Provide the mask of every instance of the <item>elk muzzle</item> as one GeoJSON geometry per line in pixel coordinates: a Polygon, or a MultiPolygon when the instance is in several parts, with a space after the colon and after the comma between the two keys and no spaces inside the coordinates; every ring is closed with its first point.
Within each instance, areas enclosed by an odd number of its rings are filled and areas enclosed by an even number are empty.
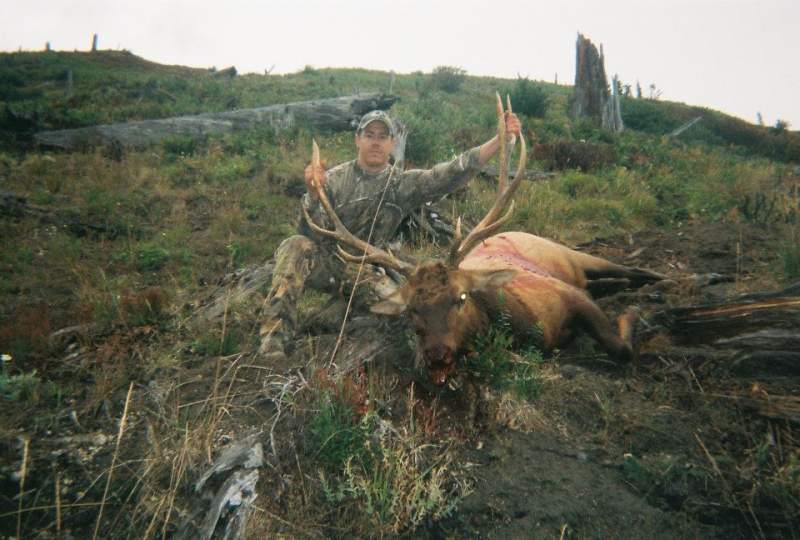
{"type": "Polygon", "coordinates": [[[448,376],[452,375],[455,371],[455,355],[453,349],[443,344],[437,344],[424,348],[423,355],[426,361],[431,382],[437,386],[442,386],[446,383],[448,376]]]}

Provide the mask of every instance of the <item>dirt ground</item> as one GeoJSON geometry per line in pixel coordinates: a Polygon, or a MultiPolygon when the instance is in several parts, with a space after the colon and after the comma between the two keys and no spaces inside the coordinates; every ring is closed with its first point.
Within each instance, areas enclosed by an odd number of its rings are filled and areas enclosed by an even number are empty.
{"type": "MultiPolygon", "coordinates": [[[[632,366],[616,366],[585,337],[546,358],[541,368],[541,395],[529,404],[482,391],[480,426],[467,426],[464,390],[451,390],[421,398],[440,407],[437,430],[458,440],[458,460],[468,471],[473,490],[448,517],[425,525],[407,535],[413,538],[797,538],[800,534],[796,511],[787,511],[800,481],[795,423],[742,406],[735,396],[800,396],[799,370],[749,372],[746,377],[731,370],[712,345],[687,346],[653,331],[642,344],[639,362],[632,366]]],[[[672,307],[726,301],[744,293],[779,289],[771,231],[759,226],[719,223],[683,226],[675,232],[648,231],[631,236],[599,239],[577,248],[627,265],[646,267],[670,276],[671,284],[606,295],[597,301],[611,317],[634,305],[639,306],[641,320],[672,307]]],[[[53,489],[52,470],[79,495],[70,511],[70,529],[77,539],[94,525],[94,507],[82,508],[79,503],[100,498],[102,472],[109,466],[124,393],[117,392],[112,399],[96,402],[90,414],[72,418],[77,404],[67,403],[48,431],[33,434],[28,489],[44,500],[53,489]]],[[[140,385],[139,398],[128,419],[134,444],[121,450],[119,460],[129,469],[141,460],[141,447],[153,447],[159,437],[158,422],[165,414],[159,393],[171,385],[181,389],[175,403],[205,403],[209,394],[231,390],[211,389],[215,366],[198,363],[164,371],[169,377],[140,385]]],[[[246,369],[229,379],[244,400],[231,403],[207,433],[223,444],[255,429],[267,433],[276,403],[262,397],[259,379],[246,369]]],[[[278,484],[267,479],[259,485],[259,504],[276,512],[287,504],[278,488],[300,467],[296,453],[278,458],[278,484]]],[[[160,339],[145,328],[125,338],[108,338],[96,353],[107,358],[147,354],[148,344],[160,339]]],[[[6,475],[19,468],[20,445],[10,438],[1,447],[6,475]]],[[[286,516],[285,538],[322,537],[338,535],[288,524],[298,516],[286,516]]],[[[29,515],[23,523],[24,531],[55,530],[52,516],[29,515]]],[[[116,493],[142,488],[156,472],[149,469],[139,476],[130,474],[116,493]]],[[[172,490],[169,468],[180,456],[165,454],[162,485],[153,487],[152,502],[160,490],[172,490]]],[[[1,486],[8,513],[16,509],[16,482],[7,481],[1,486]]],[[[180,491],[170,504],[180,507],[194,496],[180,491]]],[[[2,530],[12,535],[16,523],[6,517],[2,530]]],[[[82,358],[68,351],[67,361],[78,366],[82,358]]],[[[138,502],[134,510],[145,514],[146,502],[138,502]]],[[[203,470],[202,462],[183,466],[203,470]]],[[[290,443],[278,442],[287,453],[290,443]]],[[[794,331],[800,325],[795,312],[794,331]]]]}

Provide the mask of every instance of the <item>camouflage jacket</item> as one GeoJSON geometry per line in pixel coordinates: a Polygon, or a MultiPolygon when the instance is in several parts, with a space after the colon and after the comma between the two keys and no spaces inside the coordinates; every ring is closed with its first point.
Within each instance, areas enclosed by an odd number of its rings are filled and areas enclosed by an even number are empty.
{"type": "MultiPolygon", "coordinates": [[[[428,170],[416,169],[392,172],[391,165],[378,174],[369,174],[360,169],[355,160],[334,167],[326,173],[326,191],[339,217],[347,228],[357,237],[366,240],[388,178],[392,175],[373,232],[371,243],[377,246],[384,246],[395,236],[402,221],[407,215],[429,201],[434,201],[466,184],[479,170],[479,146],[461,154],[448,162],[438,164],[428,170]]],[[[320,205],[306,193],[301,202],[315,222],[329,228],[333,227],[320,205]]],[[[302,218],[300,226],[301,233],[319,240],[302,218]]]]}

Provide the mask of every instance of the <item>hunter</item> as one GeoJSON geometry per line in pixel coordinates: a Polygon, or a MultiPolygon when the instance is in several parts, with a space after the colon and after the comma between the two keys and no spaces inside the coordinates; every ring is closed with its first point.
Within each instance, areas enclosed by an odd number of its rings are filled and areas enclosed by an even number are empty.
{"type": "MultiPolygon", "coordinates": [[[[356,159],[337,166],[327,171],[317,170],[317,177],[324,177],[324,188],[343,223],[354,235],[383,248],[394,238],[403,219],[428,201],[435,201],[465,185],[499,151],[500,143],[497,135],[486,142],[430,169],[397,170],[389,161],[395,145],[395,129],[393,121],[385,111],[375,110],[362,117],[355,133],[356,159]]],[[[343,291],[349,282],[345,264],[336,253],[335,243],[312,232],[305,220],[301,219],[299,233],[284,240],[276,250],[272,284],[267,296],[260,329],[260,353],[271,365],[280,365],[286,358],[286,347],[293,337],[297,323],[297,301],[307,285],[324,292],[334,293],[343,291]]],[[[305,170],[305,179],[308,189],[300,203],[317,224],[330,225],[310,186],[314,173],[310,164],[305,170]]],[[[396,286],[382,270],[371,266],[362,276],[380,296],[380,291],[396,286]]],[[[521,134],[521,123],[514,113],[506,113],[505,120],[507,134],[517,136],[521,134]]]]}

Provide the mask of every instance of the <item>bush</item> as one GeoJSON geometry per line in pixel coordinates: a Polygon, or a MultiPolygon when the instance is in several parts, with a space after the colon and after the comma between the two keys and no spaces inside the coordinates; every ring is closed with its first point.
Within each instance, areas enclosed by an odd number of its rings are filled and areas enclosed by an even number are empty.
{"type": "Polygon", "coordinates": [[[165,139],[162,144],[167,161],[174,161],[179,157],[194,156],[198,151],[206,142],[204,137],[188,135],[177,135],[165,139]]]}
{"type": "Polygon", "coordinates": [[[800,278],[800,246],[795,242],[786,242],[780,246],[778,252],[782,265],[783,273],[787,281],[794,281],[800,278]]]}
{"type": "Polygon", "coordinates": [[[434,88],[449,93],[453,93],[457,92],[466,78],[466,71],[458,67],[446,66],[437,66],[432,72],[431,79],[431,83],[434,88]]]}
{"type": "Polygon", "coordinates": [[[5,400],[12,402],[29,400],[36,401],[38,396],[38,392],[41,382],[35,369],[29,373],[23,373],[16,375],[9,375],[4,368],[0,373],[0,397],[5,400]]]}
{"type": "Polygon", "coordinates": [[[165,249],[157,246],[147,245],[141,245],[136,252],[136,260],[137,268],[141,271],[156,271],[161,269],[165,266],[169,259],[169,252],[165,249]]]}
{"type": "Polygon", "coordinates": [[[538,118],[544,118],[548,109],[549,104],[548,95],[541,86],[534,83],[527,78],[519,77],[514,86],[509,92],[513,109],[516,113],[538,118]]]}
{"type": "Polygon", "coordinates": [[[621,111],[624,124],[626,128],[653,134],[660,135],[669,133],[690,119],[688,114],[678,118],[666,104],[652,100],[626,98],[621,101],[621,111]]]}
{"type": "Polygon", "coordinates": [[[579,169],[585,172],[593,171],[616,162],[617,157],[613,146],[604,143],[576,142],[564,140],[555,143],[535,145],[533,149],[533,159],[543,161],[548,169],[555,170],[579,169]]]}
{"type": "Polygon", "coordinates": [[[358,423],[355,409],[352,404],[329,393],[319,402],[320,410],[311,420],[308,427],[308,443],[310,448],[314,450],[320,462],[324,464],[329,471],[334,472],[340,470],[348,459],[355,459],[360,462],[368,458],[366,451],[365,444],[374,426],[370,425],[372,417],[365,417],[364,421],[358,423]]]}
{"type": "Polygon", "coordinates": [[[443,158],[447,153],[447,143],[451,138],[452,133],[441,120],[446,104],[434,95],[414,102],[410,108],[403,116],[409,134],[406,149],[406,161],[418,165],[431,164],[443,158]]]}
{"type": "Polygon", "coordinates": [[[521,337],[523,354],[513,357],[510,351],[514,346],[514,338],[508,317],[503,316],[488,331],[475,338],[475,354],[468,356],[465,364],[467,371],[480,382],[498,390],[510,389],[519,398],[531,401],[538,397],[541,387],[541,380],[539,372],[539,364],[544,360],[536,344],[541,343],[541,329],[537,326],[531,329],[530,335],[521,337]]]}
{"type": "Polygon", "coordinates": [[[240,352],[246,340],[240,331],[234,328],[228,328],[224,335],[220,332],[216,330],[210,330],[204,333],[190,344],[190,352],[203,356],[229,356],[240,352]]]}
{"type": "Polygon", "coordinates": [[[452,453],[446,448],[424,442],[413,426],[396,428],[372,411],[360,417],[345,387],[322,392],[318,412],[308,421],[307,444],[322,467],[318,471],[326,499],[344,512],[349,513],[350,532],[356,536],[383,537],[414,529],[427,519],[435,520],[449,515],[468,490],[466,484],[459,480],[452,453]]]}

